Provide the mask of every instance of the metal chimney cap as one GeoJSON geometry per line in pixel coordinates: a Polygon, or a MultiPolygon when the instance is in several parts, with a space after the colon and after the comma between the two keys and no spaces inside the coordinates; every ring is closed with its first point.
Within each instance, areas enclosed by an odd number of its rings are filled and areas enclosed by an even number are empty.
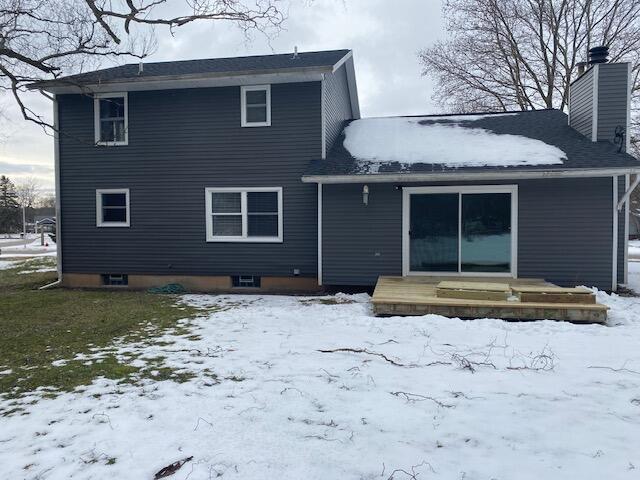
{"type": "Polygon", "coordinates": [[[589,64],[593,65],[594,64],[605,63],[608,61],[609,47],[607,46],[598,46],[589,49],[589,64]]]}

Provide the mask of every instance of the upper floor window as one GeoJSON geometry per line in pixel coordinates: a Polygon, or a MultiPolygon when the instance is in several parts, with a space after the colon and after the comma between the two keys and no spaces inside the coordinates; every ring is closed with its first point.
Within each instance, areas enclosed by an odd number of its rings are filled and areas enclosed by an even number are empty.
{"type": "Polygon", "coordinates": [[[98,227],[130,227],[129,206],[129,189],[98,189],[96,192],[96,223],[98,227]]]}
{"type": "Polygon", "coordinates": [[[94,98],[95,130],[95,142],[99,145],[128,145],[128,98],[127,93],[109,93],[107,94],[96,94],[94,98]]]}
{"type": "Polygon", "coordinates": [[[254,188],[205,188],[207,241],[238,241],[261,242],[282,242],[282,187],[256,187],[254,188]]]}
{"type": "Polygon", "coordinates": [[[250,127],[271,126],[271,104],[270,85],[263,85],[259,86],[241,86],[241,127],[250,127]]]}

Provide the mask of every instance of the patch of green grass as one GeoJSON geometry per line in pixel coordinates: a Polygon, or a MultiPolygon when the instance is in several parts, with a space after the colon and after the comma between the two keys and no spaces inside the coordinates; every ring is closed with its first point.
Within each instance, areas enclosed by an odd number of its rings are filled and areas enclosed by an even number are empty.
{"type": "Polygon", "coordinates": [[[177,296],[155,295],[142,292],[101,290],[87,291],[56,288],[38,291],[39,286],[56,281],[56,272],[20,274],[21,271],[43,268],[37,261],[28,261],[14,268],[0,271],[0,372],[11,371],[7,374],[0,374],[0,397],[17,398],[40,387],[46,387],[49,394],[64,391],[70,391],[79,386],[88,384],[97,377],[126,381],[137,378],[171,379],[177,381],[186,381],[189,375],[166,368],[159,359],[142,368],[132,366],[126,360],[120,361],[114,353],[107,350],[100,359],[88,360],[73,360],[79,354],[92,355],[96,349],[108,348],[115,339],[152,342],[154,337],[170,330],[174,333],[187,333],[187,326],[177,324],[178,320],[199,315],[196,308],[175,305],[177,296]],[[57,360],[67,360],[56,366],[51,363],[57,360]]]}

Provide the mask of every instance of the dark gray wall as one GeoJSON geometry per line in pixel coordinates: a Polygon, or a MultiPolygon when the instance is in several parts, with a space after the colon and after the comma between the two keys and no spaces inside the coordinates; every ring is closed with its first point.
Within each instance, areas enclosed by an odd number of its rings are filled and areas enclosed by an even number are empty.
{"type": "Polygon", "coordinates": [[[572,83],[570,90],[570,125],[582,134],[591,139],[593,134],[593,121],[597,122],[596,127],[596,141],[608,141],[613,143],[615,139],[615,131],[618,126],[626,128],[628,120],[627,113],[629,90],[629,72],[627,63],[606,63],[590,68],[585,74],[572,83]],[[594,76],[597,70],[597,116],[593,113],[594,87],[594,76]]]}
{"type": "Polygon", "coordinates": [[[598,111],[597,140],[614,142],[616,127],[620,126],[626,128],[627,122],[628,90],[629,72],[627,63],[616,63],[614,64],[601,64],[599,68],[598,91],[598,111]]]}
{"type": "Polygon", "coordinates": [[[592,138],[593,106],[593,93],[594,69],[590,69],[570,85],[570,97],[569,106],[570,110],[569,117],[569,124],[580,133],[588,138],[592,138]]]}
{"type": "Polygon", "coordinates": [[[272,85],[272,127],[240,128],[240,87],[229,87],[173,90],[129,93],[129,146],[93,147],[93,99],[78,95],[59,95],[60,144],[63,272],[88,273],[171,274],[214,275],[246,274],[283,276],[292,274],[294,268],[300,269],[302,276],[317,276],[317,227],[316,186],[299,181],[310,160],[319,158],[321,151],[321,82],[272,85]],[[284,242],[280,244],[241,243],[206,243],[204,187],[243,187],[247,186],[282,186],[284,197],[284,242]],[[96,188],[130,188],[131,228],[96,228],[95,193],[96,188]]]}
{"type": "MultiPolygon", "coordinates": [[[[561,285],[586,284],[609,290],[612,284],[612,246],[613,228],[612,193],[613,185],[611,177],[603,178],[526,180],[501,182],[509,184],[517,183],[519,188],[518,259],[518,276],[542,278],[561,285]]],[[[379,275],[402,275],[402,192],[389,184],[370,184],[369,206],[364,207],[362,200],[362,185],[324,185],[323,190],[323,283],[339,285],[373,285],[379,275]]]]}
{"type": "Polygon", "coordinates": [[[326,74],[324,84],[324,102],[326,151],[329,151],[341,133],[345,121],[353,118],[350,100],[350,96],[345,65],[343,65],[332,74],[326,74]]]}
{"type": "Polygon", "coordinates": [[[519,262],[518,275],[522,277],[538,277],[562,285],[576,285],[583,284],[610,291],[612,286],[613,182],[611,176],[602,178],[535,180],[519,182],[519,262]]]}
{"type": "Polygon", "coordinates": [[[327,285],[374,285],[379,275],[402,275],[402,192],[390,184],[370,184],[369,205],[363,205],[361,184],[346,184],[344,185],[323,185],[323,215],[322,219],[323,243],[323,283],[327,285]]]}

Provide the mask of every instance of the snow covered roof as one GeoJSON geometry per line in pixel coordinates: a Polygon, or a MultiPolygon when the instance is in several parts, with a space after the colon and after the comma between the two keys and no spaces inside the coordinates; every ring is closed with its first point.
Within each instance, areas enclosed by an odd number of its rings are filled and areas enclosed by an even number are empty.
{"type": "Polygon", "coordinates": [[[539,110],[536,111],[484,114],[368,118],[347,122],[340,137],[326,159],[312,162],[305,176],[360,175],[487,171],[544,169],[549,170],[562,170],[580,168],[640,168],[640,162],[632,156],[617,151],[617,146],[607,142],[594,143],[568,126],[566,114],[557,110],[539,110]]]}

